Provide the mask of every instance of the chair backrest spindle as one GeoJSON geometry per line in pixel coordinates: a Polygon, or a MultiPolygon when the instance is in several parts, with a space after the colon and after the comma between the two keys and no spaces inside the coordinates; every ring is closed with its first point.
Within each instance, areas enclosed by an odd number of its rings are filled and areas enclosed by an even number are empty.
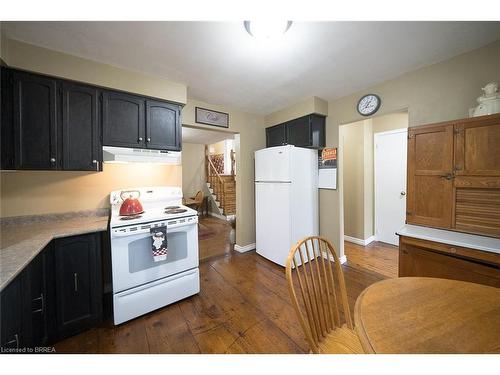
{"type": "Polygon", "coordinates": [[[317,236],[311,236],[301,240],[290,250],[286,265],[286,276],[293,305],[299,318],[300,323],[313,352],[319,353],[319,343],[333,330],[341,325],[339,306],[340,302],[345,322],[349,328],[353,328],[352,320],[349,308],[344,278],[341,265],[332,245],[327,239],[317,236]],[[337,290],[340,294],[340,301],[337,296],[337,290]],[[301,298],[299,301],[298,294],[301,298]]]}

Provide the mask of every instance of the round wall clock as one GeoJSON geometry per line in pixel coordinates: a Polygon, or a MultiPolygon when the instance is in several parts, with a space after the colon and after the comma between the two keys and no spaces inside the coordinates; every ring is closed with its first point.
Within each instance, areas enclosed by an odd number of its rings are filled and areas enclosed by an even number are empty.
{"type": "Polygon", "coordinates": [[[372,115],[377,112],[380,107],[381,103],[381,100],[379,96],[375,94],[368,94],[364,96],[358,101],[357,108],[358,112],[362,115],[364,116],[368,116],[372,115]]]}

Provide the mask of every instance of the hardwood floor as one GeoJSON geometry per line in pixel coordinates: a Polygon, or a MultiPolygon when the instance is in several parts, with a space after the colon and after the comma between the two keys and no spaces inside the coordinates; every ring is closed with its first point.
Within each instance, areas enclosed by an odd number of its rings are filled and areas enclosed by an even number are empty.
{"type": "Polygon", "coordinates": [[[228,255],[234,246],[229,243],[229,238],[231,230],[231,225],[229,222],[213,217],[200,217],[198,230],[199,238],[199,252],[200,262],[217,256],[228,255]]]}
{"type": "Polygon", "coordinates": [[[388,277],[398,277],[398,258],[399,252],[398,247],[381,242],[373,242],[366,246],[359,245],[345,241],[344,246],[345,254],[348,260],[349,265],[359,267],[373,271],[388,277]]]}
{"type": "MultiPolygon", "coordinates": [[[[231,252],[229,256],[213,258],[200,264],[201,292],[196,295],[116,327],[109,321],[100,327],[65,340],[56,344],[56,352],[61,353],[303,353],[309,350],[290,301],[284,273],[284,269],[252,252],[242,254],[231,252]]],[[[369,285],[388,277],[364,266],[362,260],[364,249],[345,245],[349,250],[348,261],[343,267],[351,312],[358,295],[369,285]]],[[[380,245],[373,248],[367,263],[372,268],[382,270],[384,262],[388,268],[397,267],[397,259],[392,256],[381,256],[381,262],[375,262],[372,258],[376,252],[392,254],[392,250],[380,245]]]]}

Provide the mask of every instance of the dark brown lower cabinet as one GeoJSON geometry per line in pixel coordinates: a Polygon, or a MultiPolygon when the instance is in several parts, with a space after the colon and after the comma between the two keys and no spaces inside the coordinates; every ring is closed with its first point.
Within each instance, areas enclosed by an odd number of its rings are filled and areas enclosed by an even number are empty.
{"type": "Polygon", "coordinates": [[[484,252],[430,241],[426,241],[402,236],[400,237],[399,254],[399,277],[430,277],[452,279],[500,287],[500,254],[484,252]]]}
{"type": "Polygon", "coordinates": [[[45,347],[59,340],[91,328],[102,321],[102,301],[103,297],[101,259],[101,233],[88,234],[58,239],[53,241],[32,260],[24,270],[1,291],[0,348],[2,353],[17,352],[26,353],[44,352],[36,348],[45,347]]]}
{"type": "Polygon", "coordinates": [[[60,339],[79,333],[99,323],[102,315],[102,288],[100,239],[97,234],[91,234],[64,238],[55,240],[55,272],[57,309],[56,314],[57,332],[60,339]]]}
{"type": "Polygon", "coordinates": [[[0,322],[0,333],[1,339],[0,344],[2,353],[10,353],[10,350],[16,350],[24,346],[23,317],[22,313],[23,309],[22,289],[23,273],[9,283],[1,293],[0,304],[1,311],[0,322]]]}

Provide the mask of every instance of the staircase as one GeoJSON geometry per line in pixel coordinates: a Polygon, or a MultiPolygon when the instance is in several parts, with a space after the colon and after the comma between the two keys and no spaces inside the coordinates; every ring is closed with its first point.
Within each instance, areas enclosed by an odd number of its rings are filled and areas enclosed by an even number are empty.
{"type": "Polygon", "coordinates": [[[206,156],[206,165],[207,187],[210,193],[213,203],[218,207],[220,214],[227,217],[228,216],[235,215],[236,211],[236,185],[234,172],[234,168],[232,168],[233,174],[229,175],[220,174],[212,161],[207,149],[206,156]]]}

